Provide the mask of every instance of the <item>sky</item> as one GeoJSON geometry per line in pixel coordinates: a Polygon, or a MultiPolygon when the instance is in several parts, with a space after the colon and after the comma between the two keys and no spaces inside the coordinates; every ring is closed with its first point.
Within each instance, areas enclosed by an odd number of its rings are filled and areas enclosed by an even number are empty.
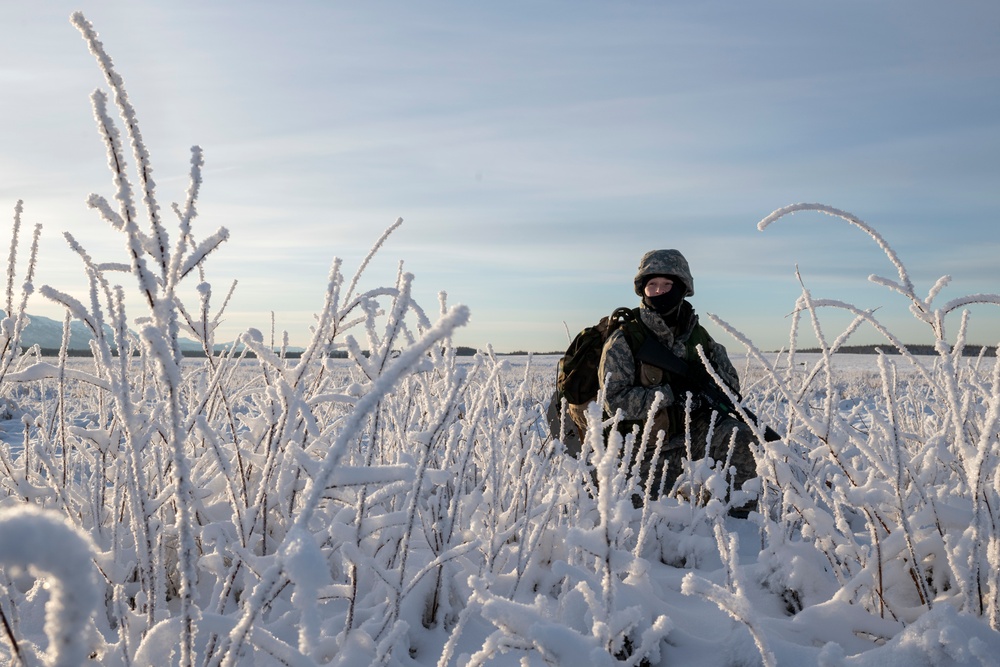
{"type": "MultiPolygon", "coordinates": [[[[218,337],[227,341],[250,327],[287,332],[292,345],[305,345],[334,257],[341,258],[348,281],[385,228],[404,218],[361,278],[362,289],[394,284],[400,261],[414,277],[414,296],[427,312],[439,312],[439,292],[471,309],[471,322],[454,337],[459,345],[542,352],[564,349],[572,335],[617,307],[638,305],[631,278],[644,251],[676,247],[688,257],[695,279],[694,307],[719,341],[740,353],[742,346],[707,318],[713,313],[765,351],[786,347],[793,338],[791,313],[801,292],[873,310],[896,336],[908,342],[930,342],[931,330],[908,314],[908,300],[868,281],[871,274],[895,278],[896,270],[869,235],[836,218],[800,212],[759,231],[756,223],[776,209],[805,201],[849,211],[877,230],[905,264],[921,296],[944,274],[953,277],[937,301],[1000,291],[1000,39],[1000,5],[991,0],[954,3],[908,0],[836,2],[512,0],[498,2],[138,1],[0,3],[0,83],[6,91],[0,113],[0,215],[11,221],[16,200],[24,200],[23,225],[44,225],[35,287],[46,284],[84,299],[88,291],[80,261],[62,236],[69,231],[97,261],[124,261],[124,240],[84,204],[90,193],[115,193],[88,97],[106,83],[68,15],[80,9],[96,28],[136,107],[163,209],[186,196],[191,145],[202,146],[206,165],[194,233],[202,238],[225,226],[232,237],[207,263],[216,306],[237,279],[218,337]]],[[[1000,343],[1000,308],[982,304],[971,309],[968,341],[990,345],[1000,343]]],[[[821,313],[822,335],[833,340],[851,318],[829,309],[821,313]]],[[[27,312],[62,319],[61,308],[34,293],[27,312]]],[[[850,342],[883,342],[874,330],[863,327],[850,342]]],[[[807,324],[795,337],[799,347],[816,344],[807,324]]],[[[945,337],[954,342],[961,318],[948,318],[945,337]]]]}

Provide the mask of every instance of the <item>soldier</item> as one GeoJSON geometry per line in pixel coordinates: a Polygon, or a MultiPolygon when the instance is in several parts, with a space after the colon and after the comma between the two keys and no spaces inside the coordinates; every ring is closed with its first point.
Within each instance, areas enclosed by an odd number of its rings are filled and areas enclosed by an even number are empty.
{"type": "MultiPolygon", "coordinates": [[[[694,281],[687,261],[677,249],[652,250],[643,256],[634,279],[635,292],[641,299],[639,318],[647,331],[646,336],[651,336],[690,369],[691,375],[683,375],[637,360],[633,342],[624,327],[616,330],[608,337],[602,352],[598,375],[605,397],[604,409],[610,416],[621,410],[624,428],[629,430],[635,423],[651,430],[646,451],[639,452],[641,483],[643,487],[651,471],[654,476],[651,499],[657,498],[661,474],[669,491],[679,475],[685,451],[685,404],[687,391],[704,382],[713,383],[695,349],[700,344],[717,375],[738,395],[739,377],[723,346],[715,341],[698,322],[698,317],[686,297],[694,296],[694,281]],[[661,406],[650,424],[644,424],[657,391],[662,394],[661,406]],[[653,461],[657,432],[665,430],[665,441],[658,461],[653,461]]],[[[717,415],[707,453],[716,461],[727,460],[734,428],[737,434],[730,464],[735,467],[734,483],[738,490],[746,480],[756,476],[756,464],[750,448],[754,433],[747,425],[730,415],[717,415]]],[[[712,422],[712,410],[695,400],[692,407],[690,435],[693,457],[701,458],[712,422]]]]}

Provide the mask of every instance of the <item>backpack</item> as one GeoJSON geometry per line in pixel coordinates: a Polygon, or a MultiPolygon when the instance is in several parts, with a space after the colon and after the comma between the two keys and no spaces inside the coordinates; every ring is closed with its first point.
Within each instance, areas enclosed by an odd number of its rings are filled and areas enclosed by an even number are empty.
{"type": "Polygon", "coordinates": [[[610,335],[619,328],[623,328],[630,346],[635,351],[646,337],[647,331],[639,317],[638,309],[618,308],[609,316],[604,317],[596,324],[585,328],[575,337],[558,363],[557,370],[556,395],[560,401],[564,396],[568,403],[577,405],[586,404],[596,399],[599,387],[599,368],[603,347],[610,335]]]}
{"type": "Polygon", "coordinates": [[[646,338],[648,331],[640,319],[638,310],[621,307],[595,324],[584,329],[574,338],[557,365],[556,387],[548,408],[547,418],[550,434],[558,438],[563,426],[562,399],[567,399],[568,411],[564,441],[567,453],[577,457],[581,454],[584,435],[587,429],[585,413],[586,406],[597,398],[599,387],[599,368],[604,344],[613,332],[620,328],[624,329],[628,343],[634,353],[646,338]]]}
{"type": "MultiPolygon", "coordinates": [[[[557,437],[562,427],[562,398],[566,399],[568,406],[568,416],[575,428],[567,429],[565,443],[568,453],[578,455],[587,429],[585,413],[587,404],[596,400],[599,389],[599,367],[604,345],[612,333],[621,328],[634,357],[651,333],[641,321],[638,308],[632,309],[621,307],[594,325],[585,328],[574,338],[557,365],[556,389],[550,402],[547,416],[550,433],[557,437]]],[[[696,344],[705,344],[711,340],[706,331],[699,326],[694,329],[686,345],[686,357],[689,362],[697,361],[696,344]]],[[[630,432],[633,426],[643,423],[625,419],[618,425],[622,432],[630,432]]],[[[680,424],[684,421],[678,414],[672,414],[672,423],[680,424]]],[[[675,406],[671,409],[676,412],[680,408],[675,406]]]]}

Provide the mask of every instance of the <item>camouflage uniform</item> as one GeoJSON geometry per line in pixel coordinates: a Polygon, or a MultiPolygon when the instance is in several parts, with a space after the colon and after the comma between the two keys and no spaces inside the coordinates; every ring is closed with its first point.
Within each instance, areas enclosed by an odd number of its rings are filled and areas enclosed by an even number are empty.
{"type": "MultiPolygon", "coordinates": [[[[644,423],[657,391],[663,394],[662,406],[654,416],[647,451],[641,453],[640,480],[643,485],[652,468],[657,433],[664,429],[667,438],[659,461],[655,462],[654,481],[658,483],[663,466],[667,465],[666,486],[668,491],[680,472],[682,460],[686,454],[684,430],[684,405],[686,396],[681,387],[672,387],[667,373],[659,368],[643,363],[637,365],[624,332],[619,329],[609,337],[603,349],[599,372],[600,384],[605,393],[605,410],[611,416],[621,409],[622,419],[633,424],[644,423]]],[[[717,374],[735,392],[739,393],[739,377],[723,346],[712,339],[698,323],[698,317],[689,303],[685,300],[680,302],[672,325],[643,301],[639,309],[642,322],[661,343],[693,368],[703,367],[699,358],[692,359],[691,341],[693,336],[698,340],[717,374]]],[[[756,465],[749,446],[753,439],[752,431],[740,421],[728,416],[717,417],[708,455],[717,461],[726,459],[733,429],[738,429],[731,464],[736,467],[735,482],[738,489],[746,479],[756,476],[756,465]]],[[[634,283],[636,292],[641,298],[646,280],[649,276],[668,275],[679,277],[686,288],[685,298],[694,295],[694,282],[686,259],[678,250],[655,250],[642,257],[634,283]]],[[[695,409],[692,414],[691,432],[692,452],[695,458],[703,458],[712,411],[695,409]]],[[[658,494],[654,483],[653,499],[658,494]]]]}

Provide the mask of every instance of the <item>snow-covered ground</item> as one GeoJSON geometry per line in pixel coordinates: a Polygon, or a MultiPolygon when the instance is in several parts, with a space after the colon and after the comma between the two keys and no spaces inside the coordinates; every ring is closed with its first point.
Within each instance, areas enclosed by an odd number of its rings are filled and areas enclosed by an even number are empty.
{"type": "MultiPolygon", "coordinates": [[[[838,665],[992,665],[1000,651],[1000,634],[990,627],[996,600],[994,551],[983,548],[997,539],[988,526],[973,520],[978,509],[963,487],[958,460],[928,455],[928,448],[956,451],[939,430],[949,419],[916,369],[896,365],[898,432],[904,435],[901,488],[893,491],[893,463],[881,447],[888,415],[876,357],[839,356],[833,382],[820,381],[801,399],[805,422],[822,414],[828,385],[838,392],[828,440],[844,459],[842,468],[802,423],[792,437],[761,452],[764,510],[748,520],[729,518],[717,500],[694,506],[676,497],[632,509],[628,466],[606,466],[596,495],[578,461],[562,454],[541,419],[553,384],[556,357],[443,358],[399,380],[378,406],[381,424],[362,422],[319,495],[310,494],[352,413],[369,391],[358,363],[339,359],[325,364],[330,384],[306,400],[317,419],[313,429],[301,423],[282,441],[280,376],[255,359],[213,371],[208,360],[185,360],[183,367],[187,409],[203,404],[216,377],[228,377],[228,410],[217,404],[218,427],[198,426],[187,444],[192,484],[192,643],[195,665],[227,654],[233,664],[543,665],[547,664],[838,665]],[[238,447],[229,441],[227,410],[235,418],[238,447]],[[224,654],[227,640],[243,646],[224,654]]],[[[70,359],[60,392],[59,360],[27,357],[7,374],[12,413],[2,424],[0,560],[29,570],[4,568],[0,606],[12,630],[0,649],[10,662],[12,639],[24,656],[37,655],[48,645],[45,605],[76,597],[89,618],[51,616],[48,633],[79,627],[64,641],[108,664],[178,664],[182,621],[177,494],[163,432],[144,431],[136,459],[125,433],[92,359],[70,359]],[[34,525],[52,548],[40,554],[34,525]],[[71,455],[64,475],[61,445],[64,437],[71,455]]],[[[787,434],[782,401],[762,402],[776,390],[758,378],[758,414],[787,434]]],[[[970,386],[991,372],[993,360],[960,360],[952,371],[970,386]]],[[[720,481],[702,462],[690,469],[707,489],[720,481]]],[[[786,390],[821,358],[801,355],[786,390]]],[[[153,380],[136,360],[134,380],[153,380]]],[[[156,407],[134,425],[157,423],[156,407]]]]}

